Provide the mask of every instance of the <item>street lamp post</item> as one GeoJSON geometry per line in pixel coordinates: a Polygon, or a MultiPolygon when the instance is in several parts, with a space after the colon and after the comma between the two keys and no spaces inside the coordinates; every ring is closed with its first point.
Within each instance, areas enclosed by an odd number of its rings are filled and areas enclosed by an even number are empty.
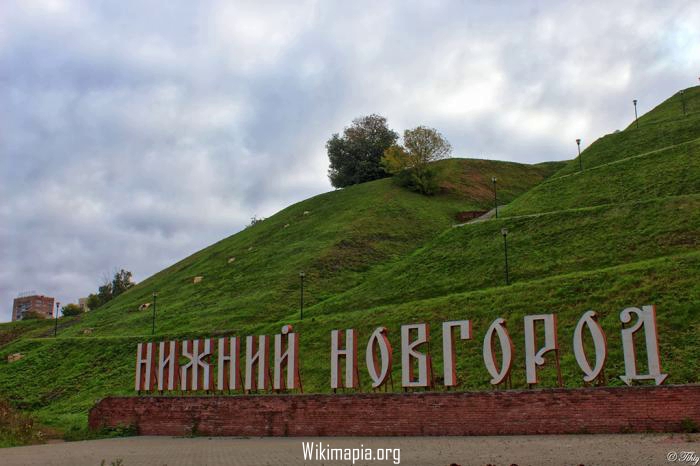
{"type": "Polygon", "coordinates": [[[682,105],[683,116],[686,116],[686,103],[684,97],[684,90],[680,90],[679,92],[681,97],[682,105]]]}
{"type": "Polygon", "coordinates": [[[57,328],[58,316],[59,312],[60,302],[56,302],[56,309],[55,316],[54,337],[58,336],[57,335],[57,328]]]}
{"type": "Polygon", "coordinates": [[[576,140],[578,150],[578,154],[579,164],[580,171],[582,171],[582,163],[580,147],[581,140],[582,139],[578,138],[576,140]]]}
{"type": "Polygon", "coordinates": [[[304,298],[304,282],[305,274],[302,270],[299,274],[300,280],[300,320],[303,320],[304,298]]]}
{"type": "Polygon", "coordinates": [[[158,293],[154,290],[152,294],[153,301],[152,322],[152,335],[156,334],[155,333],[156,310],[156,302],[158,293]]]}
{"type": "Polygon", "coordinates": [[[636,128],[638,128],[639,127],[638,122],[637,105],[637,99],[634,99],[633,101],[635,114],[635,118],[636,128]]]}
{"type": "Polygon", "coordinates": [[[501,233],[503,237],[504,243],[504,258],[505,279],[506,285],[509,285],[510,281],[509,280],[509,275],[508,254],[507,241],[508,229],[506,228],[502,228],[501,233]]]}
{"type": "Polygon", "coordinates": [[[498,211],[497,192],[496,185],[497,179],[496,177],[492,177],[493,190],[494,196],[494,201],[495,217],[498,218],[498,211]]]}

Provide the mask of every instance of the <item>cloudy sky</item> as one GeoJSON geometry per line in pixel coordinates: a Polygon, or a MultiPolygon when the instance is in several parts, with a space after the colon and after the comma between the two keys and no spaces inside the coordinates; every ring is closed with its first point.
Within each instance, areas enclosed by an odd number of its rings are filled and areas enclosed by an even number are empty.
{"type": "Polygon", "coordinates": [[[599,136],[627,125],[633,114],[631,100],[637,97],[642,113],[681,88],[698,84],[700,61],[700,3],[696,0],[549,2],[503,1],[274,2],[3,0],[0,6],[0,321],[10,319],[13,296],[25,290],[36,290],[66,303],[97,289],[102,277],[121,267],[134,271],[137,281],[209,244],[241,229],[253,215],[268,216],[289,204],[329,189],[324,141],[360,114],[381,113],[396,131],[422,124],[438,128],[453,143],[454,155],[531,162],[572,158],[577,136],[587,144],[599,136]]]}

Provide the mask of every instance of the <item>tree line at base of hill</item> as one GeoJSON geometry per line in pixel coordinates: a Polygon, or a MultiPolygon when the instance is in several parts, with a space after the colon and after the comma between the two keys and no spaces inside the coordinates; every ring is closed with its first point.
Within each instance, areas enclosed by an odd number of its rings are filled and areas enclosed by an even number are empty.
{"type": "Polygon", "coordinates": [[[388,127],[386,118],[375,114],[354,119],[350,126],[344,129],[342,135],[338,133],[333,134],[326,144],[330,165],[328,173],[332,186],[339,188],[387,177],[392,175],[398,184],[411,190],[427,195],[436,194],[439,184],[439,172],[432,162],[448,157],[451,152],[451,145],[437,129],[421,126],[403,131],[402,143],[399,143],[399,134],[388,127]]]}

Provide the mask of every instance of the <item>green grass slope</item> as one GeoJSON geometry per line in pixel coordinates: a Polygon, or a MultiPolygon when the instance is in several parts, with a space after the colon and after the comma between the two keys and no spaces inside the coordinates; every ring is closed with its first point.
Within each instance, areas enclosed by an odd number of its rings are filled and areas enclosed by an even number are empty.
{"type": "Polygon", "coordinates": [[[525,194],[502,210],[502,216],[515,216],[557,211],[568,209],[638,201],[700,192],[700,139],[696,139],[654,152],[631,157],[572,174],[550,179],[525,194]]]}
{"type": "Polygon", "coordinates": [[[98,310],[87,314],[78,322],[67,322],[60,334],[67,336],[80,336],[88,328],[92,335],[142,335],[151,333],[151,312],[137,312],[139,305],[150,302],[152,290],[158,290],[157,313],[157,332],[234,331],[249,320],[274,322],[299,307],[299,270],[306,273],[305,299],[308,306],[325,300],[362,282],[367,272],[375,266],[396,261],[453,224],[455,212],[466,210],[488,210],[492,205],[491,176],[498,176],[503,186],[502,199],[510,200],[540,182],[555,170],[556,166],[531,166],[514,163],[452,158],[441,163],[447,174],[443,195],[428,197],[406,191],[387,179],[362,184],[320,195],[294,205],[165,269],[98,310]],[[193,277],[203,276],[201,283],[193,284],[193,277]]]}
{"type": "Polygon", "coordinates": [[[658,106],[650,113],[641,117],[639,130],[634,124],[625,131],[603,137],[583,153],[584,160],[592,159],[598,164],[579,173],[576,160],[502,209],[500,218],[447,231],[401,261],[372,271],[364,283],[317,306],[318,312],[333,312],[432,297],[502,285],[505,279],[501,228],[508,228],[510,277],[511,281],[527,281],[567,273],[590,270],[696,250],[700,243],[700,128],[700,86],[684,91],[687,115],[683,116],[679,93],[658,106]]]}
{"type": "MultiPolygon", "coordinates": [[[[639,118],[639,128],[633,121],[626,129],[603,136],[590,145],[582,154],[582,165],[585,170],[607,163],[646,153],[689,141],[700,137],[700,86],[696,86],[684,90],[683,98],[686,102],[686,116],[682,114],[681,96],[678,92],[652,110],[639,118]]],[[[577,172],[579,168],[578,160],[574,160],[553,176],[556,177],[577,172]]]]}
{"type": "MultiPolygon", "coordinates": [[[[335,328],[357,328],[362,346],[376,325],[388,326],[390,342],[398,349],[399,324],[428,321],[435,330],[442,321],[466,318],[473,320],[474,340],[459,343],[457,365],[462,389],[483,389],[489,386],[480,346],[489,323],[499,316],[507,319],[515,347],[513,387],[524,388],[522,316],[552,312],[557,315],[565,386],[580,386],[583,382],[571,349],[572,330],[580,316],[589,308],[598,311],[608,337],[609,357],[606,373],[610,384],[622,384],[618,376],[623,373],[619,313],[626,306],[657,304],[662,363],[671,383],[699,382],[700,331],[700,202],[698,154],[698,87],[686,90],[688,116],[679,112],[677,95],[640,118],[640,125],[600,139],[584,152],[584,172],[577,173],[578,163],[526,165],[474,160],[450,160],[440,163],[446,177],[441,195],[430,198],[404,191],[385,179],[318,196],[292,206],[258,224],[205,249],[160,272],[101,309],[78,318],[61,319],[58,338],[51,338],[53,329],[49,322],[0,325],[0,395],[39,416],[40,421],[67,431],[70,437],[83,435],[88,408],[103,395],[132,393],[135,342],[151,339],[278,333],[282,324],[292,323],[301,336],[302,375],[306,392],[328,391],[330,331],[335,328]],[[509,203],[497,219],[454,227],[454,213],[464,210],[488,210],[492,204],[491,176],[499,178],[499,203],[509,203]],[[135,311],[155,290],[159,290],[157,334],[150,337],[151,313],[135,311]],[[502,227],[508,228],[511,286],[504,285],[502,227]],[[307,272],[305,319],[298,319],[299,270],[307,272]],[[19,351],[25,358],[8,364],[6,356],[19,351]],[[203,282],[194,285],[194,276],[203,276],[203,282]]],[[[440,331],[433,332],[435,375],[441,377],[440,331]]],[[[555,385],[552,364],[542,370],[542,387],[555,385]]],[[[400,360],[396,351],[392,376],[399,390],[400,360]]],[[[364,390],[369,379],[362,368],[364,390]]]]}
{"type": "Polygon", "coordinates": [[[529,281],[562,274],[592,270],[674,254],[696,251],[700,246],[700,195],[689,195],[647,201],[570,210],[540,215],[498,219],[451,228],[419,250],[397,263],[371,273],[363,284],[318,305],[310,311],[329,312],[365,308],[383,304],[396,303],[504,285],[504,247],[501,229],[508,228],[509,274],[511,282],[529,281]]]}

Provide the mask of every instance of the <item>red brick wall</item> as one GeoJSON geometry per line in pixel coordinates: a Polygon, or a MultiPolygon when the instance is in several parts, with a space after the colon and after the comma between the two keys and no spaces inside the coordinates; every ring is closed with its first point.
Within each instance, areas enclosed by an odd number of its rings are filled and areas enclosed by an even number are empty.
{"type": "Polygon", "coordinates": [[[700,385],[678,386],[563,389],[544,389],[455,393],[446,392],[395,394],[207,396],[174,396],[112,397],[101,400],[90,412],[89,424],[92,429],[122,425],[134,425],[140,435],[151,435],[310,436],[382,436],[606,433],[661,431],[680,431],[682,420],[689,419],[700,426],[700,385]]]}

